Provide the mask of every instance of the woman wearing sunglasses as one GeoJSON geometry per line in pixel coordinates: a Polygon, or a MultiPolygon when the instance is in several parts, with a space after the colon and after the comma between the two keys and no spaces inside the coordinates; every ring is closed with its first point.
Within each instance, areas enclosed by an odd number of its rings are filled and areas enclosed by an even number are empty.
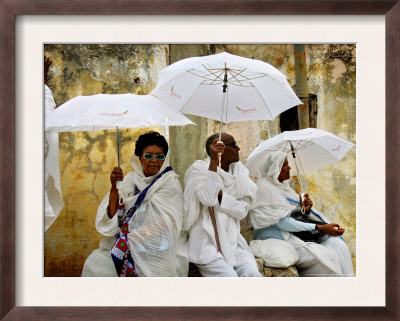
{"type": "Polygon", "coordinates": [[[111,186],[110,192],[103,200],[98,209],[96,220],[96,228],[104,237],[100,243],[100,248],[96,250],[87,258],[81,276],[118,276],[122,277],[139,276],[151,276],[155,277],[168,276],[176,277],[188,275],[187,235],[182,231],[183,217],[183,204],[182,191],[178,176],[169,165],[169,158],[168,145],[164,137],[158,133],[153,131],[140,136],[136,142],[135,152],[131,159],[131,164],[134,170],[125,176],[119,167],[114,168],[110,176],[111,186]],[[118,180],[121,185],[118,192],[117,185],[118,180]],[[136,161],[137,155],[140,165],[136,161]]]}

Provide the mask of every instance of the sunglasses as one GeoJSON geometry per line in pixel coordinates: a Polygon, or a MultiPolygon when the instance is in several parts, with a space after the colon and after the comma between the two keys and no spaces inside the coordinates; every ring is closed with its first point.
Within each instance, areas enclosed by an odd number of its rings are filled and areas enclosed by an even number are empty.
{"type": "Polygon", "coordinates": [[[143,155],[144,159],[149,160],[155,159],[154,158],[155,156],[156,160],[160,161],[165,160],[165,155],[163,154],[156,154],[156,155],[148,153],[144,153],[143,155]]]}
{"type": "Polygon", "coordinates": [[[229,146],[228,145],[233,147],[234,148],[238,147],[238,145],[236,141],[233,142],[225,144],[225,146],[229,146]]]}

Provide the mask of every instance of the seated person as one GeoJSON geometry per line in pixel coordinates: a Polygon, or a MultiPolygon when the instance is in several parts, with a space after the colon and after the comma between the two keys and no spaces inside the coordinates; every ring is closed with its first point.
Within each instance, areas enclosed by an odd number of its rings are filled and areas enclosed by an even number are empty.
{"type": "Polygon", "coordinates": [[[100,243],[100,248],[93,251],[86,261],[81,276],[127,277],[134,276],[163,277],[161,276],[182,277],[188,275],[187,235],[182,231],[183,217],[183,195],[178,176],[169,165],[169,158],[168,145],[164,137],[156,132],[150,132],[140,136],[136,142],[135,154],[139,159],[141,166],[136,163],[134,155],[131,160],[134,171],[129,173],[124,177],[122,169],[118,167],[114,168],[110,176],[111,184],[111,191],[102,201],[98,209],[95,225],[97,229],[104,237],[100,243]],[[122,181],[122,198],[120,199],[116,181],[122,181]]]}
{"type": "Polygon", "coordinates": [[[257,189],[255,184],[249,178],[248,171],[239,160],[239,147],[231,135],[222,132],[222,142],[218,142],[218,133],[209,137],[206,143],[206,151],[210,158],[195,161],[188,169],[185,176],[184,205],[185,209],[184,230],[189,231],[189,260],[197,265],[203,277],[260,277],[255,258],[245,240],[240,233],[240,220],[246,217],[251,204],[255,198],[257,189]],[[218,153],[221,153],[221,167],[218,169],[218,153]]]}
{"type": "MultiPolygon", "coordinates": [[[[304,206],[305,214],[310,214],[313,203],[306,193],[299,203],[299,195],[292,189],[287,181],[290,177],[290,167],[286,158],[286,153],[277,151],[267,154],[260,170],[262,177],[256,183],[258,187],[257,200],[255,206],[249,210],[249,225],[253,229],[253,235],[256,240],[262,240],[273,238],[285,240],[294,246],[299,256],[299,260],[296,264],[300,276],[354,276],[353,268],[350,253],[343,239],[339,236],[345,232],[338,224],[315,224],[302,222],[290,217],[291,213],[298,211],[304,206]],[[312,231],[316,229],[322,231],[325,235],[317,242],[306,242],[292,233],[304,231],[312,231]]],[[[313,209],[313,213],[321,217],[322,215],[313,209]]],[[[327,222],[326,218],[322,217],[323,221],[327,222]]]]}

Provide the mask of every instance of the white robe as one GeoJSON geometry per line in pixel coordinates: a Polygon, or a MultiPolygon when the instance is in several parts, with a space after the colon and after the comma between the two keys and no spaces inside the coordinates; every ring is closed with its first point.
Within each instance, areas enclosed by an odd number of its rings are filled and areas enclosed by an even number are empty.
{"type": "MultiPolygon", "coordinates": [[[[293,203],[288,201],[287,197],[298,201],[299,197],[290,186],[287,181],[279,182],[278,177],[284,161],[286,157],[286,153],[280,152],[272,152],[267,154],[265,160],[259,169],[263,177],[256,182],[258,187],[257,199],[255,205],[250,209],[249,216],[249,226],[258,229],[264,228],[275,224],[281,219],[289,215],[296,207],[293,203]]],[[[341,238],[331,236],[321,243],[305,242],[291,233],[281,230],[281,234],[284,240],[288,241],[296,250],[300,258],[296,265],[302,269],[299,272],[301,276],[353,276],[354,274],[352,263],[348,248],[345,243],[341,238]]],[[[323,218],[325,222],[330,223],[322,214],[313,209],[316,212],[323,218]]]]}
{"type": "MultiPolygon", "coordinates": [[[[148,191],[145,198],[129,222],[129,232],[128,237],[132,257],[135,263],[137,273],[142,277],[164,277],[168,276],[177,277],[188,276],[187,234],[182,230],[183,218],[183,208],[182,189],[176,173],[170,171],[157,180],[148,191]]],[[[102,201],[98,209],[95,225],[98,232],[104,236],[100,243],[100,248],[93,251],[86,261],[82,273],[82,277],[95,276],[118,276],[110,252],[120,228],[117,214],[110,219],[107,213],[109,198],[109,193],[102,201]]],[[[155,176],[145,177],[141,169],[132,158],[131,163],[135,170],[125,176],[122,184],[123,196],[126,212],[135,202],[139,194],[134,195],[136,185],[141,192],[153,179],[167,167],[169,156],[168,154],[162,168],[155,176]]]]}
{"type": "MultiPolygon", "coordinates": [[[[45,201],[44,205],[45,207],[44,211],[45,221],[45,231],[52,225],[59,215],[63,207],[63,201],[60,183],[59,153],[59,142],[58,133],[54,132],[45,132],[45,178],[44,182],[45,186],[45,201]]],[[[47,85],[45,85],[44,97],[45,103],[45,116],[49,115],[54,110],[56,105],[51,91],[47,85]]]]}
{"type": "Polygon", "coordinates": [[[215,172],[208,170],[210,159],[196,161],[190,166],[185,175],[184,205],[185,209],[184,230],[189,231],[189,260],[196,264],[207,264],[219,258],[224,258],[231,267],[256,261],[244,238],[240,233],[240,220],[245,218],[256,194],[257,189],[255,184],[250,180],[247,169],[239,162],[231,164],[228,172],[219,169],[215,172]],[[213,205],[222,254],[218,253],[214,231],[208,208],[213,205]],[[220,205],[218,201],[218,193],[221,189],[224,193],[220,205]]]}

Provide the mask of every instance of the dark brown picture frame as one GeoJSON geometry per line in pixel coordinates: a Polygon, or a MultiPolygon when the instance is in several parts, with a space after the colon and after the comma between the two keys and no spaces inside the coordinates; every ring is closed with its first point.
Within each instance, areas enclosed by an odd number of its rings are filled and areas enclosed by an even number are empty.
{"type": "Polygon", "coordinates": [[[399,158],[400,130],[398,123],[400,112],[400,1],[339,0],[333,1],[251,0],[86,0],[1,0],[0,7],[1,38],[0,61],[0,140],[1,144],[0,171],[1,178],[0,211],[0,320],[148,320],[255,320],[259,319],[270,320],[400,320],[400,295],[399,274],[400,265],[397,253],[400,247],[399,222],[400,162],[399,158]],[[386,21],[386,212],[386,307],[380,307],[60,307],[15,307],[15,300],[15,150],[15,20],[18,15],[61,15],[81,14],[89,15],[112,14],[144,14],[148,15],[167,14],[180,14],[213,15],[217,14],[280,15],[340,15],[385,15],[386,21]]]}

